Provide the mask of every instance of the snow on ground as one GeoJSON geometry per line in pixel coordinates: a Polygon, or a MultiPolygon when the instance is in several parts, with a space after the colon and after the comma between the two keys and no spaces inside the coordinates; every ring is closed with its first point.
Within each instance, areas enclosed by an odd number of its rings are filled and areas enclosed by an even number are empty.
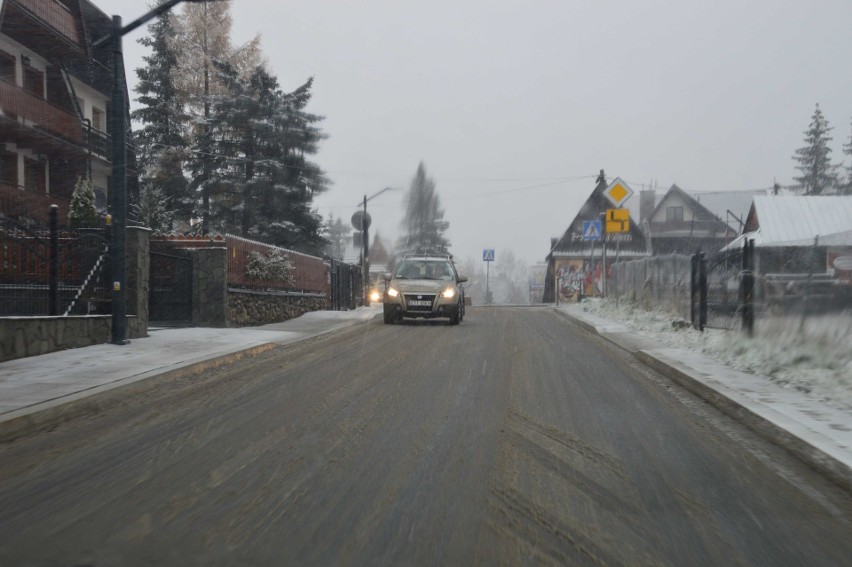
{"type": "Polygon", "coordinates": [[[804,392],[838,409],[852,412],[852,312],[846,311],[829,315],[814,315],[803,320],[799,317],[769,317],[756,320],[754,337],[748,337],[743,332],[706,329],[703,333],[694,329],[685,321],[676,315],[661,311],[646,311],[623,301],[617,306],[615,301],[586,300],[580,305],[584,311],[600,317],[620,322],[637,332],[655,339],[670,347],[698,351],[715,360],[743,372],[764,376],[776,384],[804,392]]]}

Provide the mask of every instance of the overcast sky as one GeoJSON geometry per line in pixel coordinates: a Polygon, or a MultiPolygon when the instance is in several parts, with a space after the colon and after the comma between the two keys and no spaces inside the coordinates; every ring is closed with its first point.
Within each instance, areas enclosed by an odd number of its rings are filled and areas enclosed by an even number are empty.
{"type": "MultiPolygon", "coordinates": [[[[833,161],[843,161],[841,146],[849,141],[852,116],[852,0],[654,0],[454,1],[232,0],[233,43],[243,43],[260,32],[267,62],[285,90],[292,90],[310,77],[316,78],[310,111],[326,117],[322,127],[329,136],[314,159],[335,183],[315,202],[321,213],[349,218],[362,198],[386,187],[407,188],[420,160],[434,179],[451,228],[448,233],[455,255],[481,257],[483,248],[496,248],[497,262],[508,249],[531,263],[545,260],[551,237],[561,235],[591,191],[598,171],[624,179],[637,191],[655,179],[662,191],[674,183],[691,192],[749,189],[793,182],[795,149],[803,145],[803,134],[818,101],[834,131],[833,161]]],[[[381,236],[391,241],[399,235],[404,191],[385,193],[367,205],[381,236]]],[[[94,0],[105,13],[122,15],[126,24],[147,11],[139,0],[94,0]]],[[[144,50],[135,41],[148,31],[138,30],[125,38],[126,63],[132,90],[144,50]]]]}

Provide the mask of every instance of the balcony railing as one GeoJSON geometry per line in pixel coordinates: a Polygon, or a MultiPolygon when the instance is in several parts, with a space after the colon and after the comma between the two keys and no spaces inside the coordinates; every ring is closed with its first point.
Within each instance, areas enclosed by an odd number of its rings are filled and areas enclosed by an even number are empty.
{"type": "Polygon", "coordinates": [[[74,16],[66,9],[53,0],[13,0],[13,2],[21,6],[44,23],[79,46],[79,34],[74,16]]]}
{"type": "Polygon", "coordinates": [[[84,145],[91,150],[92,154],[105,159],[110,162],[112,158],[112,148],[112,137],[94,128],[90,128],[84,123],[82,127],[84,145]]]}
{"type": "Polygon", "coordinates": [[[3,79],[0,79],[0,109],[7,115],[11,115],[23,118],[33,126],[41,128],[58,135],[70,141],[83,144],[81,122],[72,114],[34,94],[3,79]]]}

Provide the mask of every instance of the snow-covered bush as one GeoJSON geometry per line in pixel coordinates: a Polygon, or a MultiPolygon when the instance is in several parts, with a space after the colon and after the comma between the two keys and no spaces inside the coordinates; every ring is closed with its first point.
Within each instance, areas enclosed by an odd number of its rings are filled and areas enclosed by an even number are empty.
{"type": "Polygon", "coordinates": [[[70,204],[69,219],[69,225],[75,228],[96,226],[98,220],[98,216],[95,204],[95,194],[90,180],[79,177],[75,184],[70,204]]]}
{"type": "Polygon", "coordinates": [[[282,254],[280,250],[274,249],[265,254],[258,251],[250,251],[249,257],[245,270],[246,277],[252,280],[265,285],[276,284],[276,287],[292,287],[295,282],[293,276],[294,266],[288,257],[282,254]]]}

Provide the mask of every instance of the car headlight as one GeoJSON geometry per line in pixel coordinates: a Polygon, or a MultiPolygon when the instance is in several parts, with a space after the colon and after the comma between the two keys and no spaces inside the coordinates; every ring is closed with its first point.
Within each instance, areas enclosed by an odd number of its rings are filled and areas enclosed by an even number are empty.
{"type": "Polygon", "coordinates": [[[390,286],[387,290],[388,297],[389,296],[395,298],[399,296],[399,292],[395,289],[391,287],[390,286]]]}
{"type": "Polygon", "coordinates": [[[371,302],[377,302],[381,301],[381,293],[377,290],[373,289],[375,290],[372,290],[369,297],[371,302]]]}
{"type": "Polygon", "coordinates": [[[452,288],[448,288],[442,292],[442,296],[447,299],[452,299],[455,295],[455,290],[452,288]]]}

